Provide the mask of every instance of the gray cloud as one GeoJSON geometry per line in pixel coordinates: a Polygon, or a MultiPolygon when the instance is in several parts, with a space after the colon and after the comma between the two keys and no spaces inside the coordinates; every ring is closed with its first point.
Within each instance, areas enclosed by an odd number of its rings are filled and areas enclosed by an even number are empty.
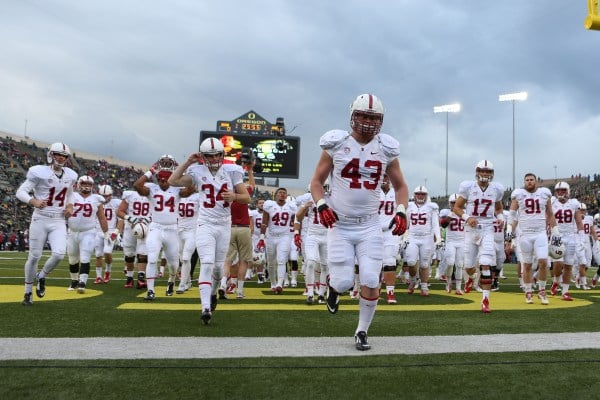
{"type": "Polygon", "coordinates": [[[499,93],[528,90],[528,101],[516,103],[517,183],[528,170],[545,177],[598,173],[594,162],[600,143],[597,132],[600,126],[595,97],[600,85],[594,69],[600,60],[595,48],[600,33],[583,29],[586,5],[554,0],[487,2],[463,1],[389,1],[371,5],[361,1],[296,1],[148,2],[135,0],[94,2],[32,0],[6,3],[0,18],[0,44],[4,52],[0,69],[0,90],[4,95],[0,110],[0,130],[21,133],[27,118],[29,136],[45,141],[63,140],[74,148],[148,164],[167,151],[182,160],[198,143],[199,130],[214,128],[217,120],[232,119],[252,109],[271,121],[281,115],[302,139],[300,180],[285,180],[287,186],[305,188],[318,157],[318,137],[328,129],[348,127],[348,106],[355,95],[372,91],[383,100],[387,110],[383,129],[400,140],[402,148],[401,164],[411,188],[426,182],[432,194],[444,194],[446,115],[432,113],[432,106],[460,101],[463,111],[449,116],[449,188],[454,192],[460,181],[472,178],[476,161],[487,157],[496,164],[496,179],[508,187],[512,185],[512,109],[510,103],[498,103],[499,93]]]}

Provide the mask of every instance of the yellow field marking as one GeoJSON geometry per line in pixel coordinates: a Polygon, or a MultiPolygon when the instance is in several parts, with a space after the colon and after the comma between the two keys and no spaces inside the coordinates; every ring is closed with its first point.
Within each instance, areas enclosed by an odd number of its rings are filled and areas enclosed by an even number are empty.
{"type": "MultiPolygon", "coordinates": [[[[228,296],[229,300],[220,300],[218,304],[218,311],[241,311],[245,310],[258,311],[325,311],[325,305],[316,303],[310,306],[305,303],[306,297],[302,295],[302,289],[288,289],[281,295],[272,294],[269,289],[259,288],[244,288],[245,299],[236,299],[234,294],[228,296]],[[277,303],[253,303],[257,300],[277,300],[277,303]]],[[[412,296],[419,297],[417,293],[409,297],[404,291],[397,291],[398,305],[389,305],[382,299],[377,307],[378,312],[435,311],[460,311],[479,310],[482,294],[474,292],[461,296],[447,293],[443,290],[430,290],[431,298],[442,297],[452,301],[442,304],[407,304],[403,302],[412,300],[412,296]]],[[[137,293],[135,302],[124,303],[117,307],[122,310],[190,311],[199,311],[200,303],[198,290],[194,288],[182,294],[175,294],[171,297],[165,296],[165,287],[159,286],[156,291],[156,299],[151,302],[144,301],[145,292],[141,291],[137,293]],[[177,301],[182,299],[186,299],[185,304],[177,301]],[[189,299],[197,301],[190,304],[189,299]]],[[[497,310],[545,310],[580,307],[594,304],[590,301],[576,298],[578,290],[570,292],[574,297],[574,301],[568,302],[560,300],[560,296],[549,297],[550,304],[546,306],[540,304],[539,300],[534,295],[534,304],[525,304],[524,293],[515,293],[493,292],[490,297],[492,311],[497,310]]],[[[41,301],[56,301],[80,299],[103,295],[104,291],[86,288],[85,294],[80,294],[75,291],[68,291],[66,287],[46,286],[46,297],[39,299],[34,294],[34,302],[41,301]]],[[[0,285],[0,303],[21,302],[23,297],[23,285],[0,285]]],[[[345,295],[341,297],[340,311],[359,311],[358,300],[349,300],[349,296],[345,295]]],[[[600,293],[592,297],[600,297],[600,293]]]]}
{"type": "MultiPolygon", "coordinates": [[[[39,298],[34,294],[33,299],[34,303],[40,301],[55,301],[66,300],[83,299],[98,296],[103,294],[103,291],[86,288],[85,293],[81,294],[76,291],[68,291],[66,286],[64,288],[53,286],[46,286],[46,292],[45,297],[39,298]]],[[[0,285],[0,303],[20,302],[23,300],[24,290],[24,285],[0,285]]],[[[32,291],[35,293],[35,284],[32,291]]]]}

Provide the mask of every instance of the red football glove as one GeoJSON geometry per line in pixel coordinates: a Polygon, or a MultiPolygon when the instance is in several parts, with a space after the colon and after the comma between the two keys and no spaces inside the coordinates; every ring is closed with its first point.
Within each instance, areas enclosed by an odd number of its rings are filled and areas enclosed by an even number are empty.
{"type": "Polygon", "coordinates": [[[264,251],[266,246],[265,247],[265,242],[263,238],[261,238],[257,243],[256,248],[259,252],[264,251]]]}
{"type": "Polygon", "coordinates": [[[113,242],[117,239],[118,235],[118,233],[116,232],[114,232],[110,234],[110,240],[113,242]]]}
{"type": "Polygon", "coordinates": [[[327,228],[332,228],[335,222],[339,220],[337,215],[326,203],[324,199],[322,199],[317,202],[317,208],[319,215],[319,219],[322,224],[327,228]]]}
{"type": "Polygon", "coordinates": [[[302,239],[300,234],[299,233],[295,233],[294,238],[294,242],[298,249],[301,249],[302,243],[302,239]]]}
{"type": "Polygon", "coordinates": [[[397,208],[397,212],[393,219],[391,220],[389,225],[389,229],[393,229],[392,232],[393,235],[397,235],[399,236],[405,233],[407,229],[407,222],[404,205],[400,204],[397,208]]]}

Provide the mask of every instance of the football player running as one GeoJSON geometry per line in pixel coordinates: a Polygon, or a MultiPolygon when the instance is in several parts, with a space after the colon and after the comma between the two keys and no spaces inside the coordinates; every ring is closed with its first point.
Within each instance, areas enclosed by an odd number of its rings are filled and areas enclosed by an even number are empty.
{"type": "Polygon", "coordinates": [[[577,258],[576,253],[580,253],[583,255],[585,250],[584,241],[587,240],[583,227],[579,201],[570,197],[570,187],[567,182],[561,181],[555,185],[555,191],[554,196],[551,200],[552,209],[562,243],[565,247],[565,252],[564,257],[554,260],[552,269],[553,281],[551,288],[551,295],[556,295],[558,291],[560,278],[562,275],[562,294],[561,299],[565,301],[572,301],[569,289],[573,266],[577,258]]]}
{"type": "Polygon", "coordinates": [[[198,281],[202,308],[201,319],[204,324],[209,324],[217,304],[217,291],[223,272],[225,257],[229,246],[231,233],[231,219],[230,204],[234,201],[247,204],[251,201],[250,196],[243,181],[244,173],[242,167],[234,164],[223,164],[224,156],[223,144],[217,138],[206,138],[200,145],[200,152],[191,154],[184,163],[180,164],[169,178],[168,183],[173,186],[195,187],[200,194],[200,204],[196,242],[197,251],[200,257],[200,276],[198,281]]]}
{"type": "Polygon", "coordinates": [[[113,191],[110,185],[105,184],[98,186],[98,194],[104,198],[103,209],[108,224],[109,234],[107,240],[98,225],[97,227],[96,248],[96,276],[95,284],[109,283],[111,277],[112,263],[114,246],[117,243],[123,229],[123,221],[117,218],[117,211],[121,201],[113,197],[113,191]],[[102,278],[102,264],[104,260],[106,269],[102,278]]]}
{"type": "Polygon", "coordinates": [[[26,175],[26,179],[17,190],[16,197],[21,201],[34,207],[29,230],[29,251],[27,260],[24,266],[25,286],[23,305],[29,306],[33,304],[32,291],[34,279],[37,279],[36,294],[40,298],[45,296],[45,279],[64,257],[66,253],[67,241],[67,232],[65,220],[73,214],[73,188],[77,180],[77,173],[65,165],[71,156],[71,152],[68,146],[62,143],[53,143],[49,148],[47,154],[47,161],[49,165],[39,165],[30,167],[26,175]],[[52,253],[45,263],[40,272],[36,275],[45,242],[49,242],[52,253]]]}
{"type": "Polygon", "coordinates": [[[394,235],[402,235],[406,230],[407,224],[405,211],[408,203],[408,189],[399,162],[399,143],[391,136],[379,133],[383,122],[384,110],[381,100],[372,94],[361,94],[350,105],[350,120],[351,132],[336,129],[327,132],[319,139],[322,152],[311,181],[311,194],[316,203],[320,221],[328,228],[328,262],[330,277],[327,306],[330,313],[337,313],[339,305],[339,294],[353,288],[355,257],[358,261],[360,286],[359,319],[355,334],[355,347],[362,351],[371,349],[367,333],[373,319],[379,297],[380,281],[383,259],[383,234],[379,220],[380,192],[383,175],[387,174],[394,190],[397,207],[396,212],[389,225],[394,235]],[[329,177],[331,193],[326,201],[323,186],[329,177]]]}
{"type": "Polygon", "coordinates": [[[178,164],[171,155],[163,155],[148,171],[137,179],[133,186],[141,196],[146,196],[150,203],[150,215],[151,219],[146,240],[146,244],[148,252],[148,261],[146,269],[147,293],[144,299],[150,301],[155,300],[155,281],[158,276],[158,263],[160,259],[161,248],[169,266],[169,275],[167,286],[166,295],[171,297],[174,293],[174,288],[179,262],[179,243],[178,226],[179,202],[182,197],[186,197],[195,192],[195,188],[191,187],[187,188],[173,187],[167,182],[178,164]],[[155,174],[157,183],[151,181],[155,174]]]}
{"type": "Polygon", "coordinates": [[[406,213],[408,220],[409,227],[407,232],[408,236],[407,240],[408,244],[405,250],[405,262],[408,266],[410,278],[409,279],[408,294],[413,294],[417,283],[417,270],[420,281],[420,296],[429,296],[429,280],[432,256],[437,244],[442,244],[441,232],[439,224],[439,206],[435,203],[430,201],[428,197],[428,191],[426,187],[421,185],[416,187],[413,193],[414,197],[414,201],[409,202],[406,213]]]}
{"type": "Polygon", "coordinates": [[[109,240],[108,225],[105,215],[103,206],[104,200],[102,196],[92,193],[94,182],[90,176],[84,175],[77,180],[77,190],[73,195],[73,212],[72,216],[68,218],[67,250],[69,262],[69,268],[71,279],[71,284],[68,290],[77,290],[78,293],[84,293],[85,291],[90,270],[90,265],[92,254],[95,248],[96,236],[96,226],[99,225],[105,240],[109,240]]]}
{"type": "Polygon", "coordinates": [[[440,210],[440,225],[446,229],[445,246],[445,252],[444,256],[447,264],[446,273],[447,278],[446,285],[446,292],[451,293],[453,281],[454,282],[456,295],[463,295],[462,286],[464,263],[464,248],[465,242],[464,225],[464,221],[452,211],[454,207],[457,198],[457,194],[451,194],[448,199],[449,203],[449,209],[440,210]]]}
{"type": "Polygon", "coordinates": [[[494,166],[489,160],[482,160],[476,164],[475,173],[476,180],[462,182],[459,187],[458,196],[452,211],[465,222],[465,270],[469,277],[465,285],[465,292],[469,293],[473,287],[473,277],[478,263],[480,270],[480,284],[483,294],[481,309],[483,313],[491,313],[489,299],[493,277],[491,267],[495,262],[496,253],[494,236],[496,224],[501,230],[505,222],[503,211],[502,199],[504,191],[503,185],[492,181],[494,176],[494,166]]]}
{"type": "Polygon", "coordinates": [[[533,260],[537,258],[538,270],[537,275],[538,297],[543,305],[549,304],[545,291],[548,265],[548,248],[547,227],[550,226],[552,230],[553,241],[560,240],[560,236],[552,210],[551,199],[552,195],[549,189],[537,186],[537,176],[532,173],[526,173],[524,179],[524,187],[515,189],[511,195],[511,202],[506,231],[506,239],[512,241],[514,222],[517,221],[520,232],[517,238],[519,245],[523,269],[522,273],[525,296],[525,301],[528,305],[533,303],[533,260]]]}

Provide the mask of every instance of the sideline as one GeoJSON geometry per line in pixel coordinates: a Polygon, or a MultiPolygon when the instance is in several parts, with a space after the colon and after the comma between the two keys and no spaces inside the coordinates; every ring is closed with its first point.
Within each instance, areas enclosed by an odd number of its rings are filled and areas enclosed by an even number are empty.
{"type": "Polygon", "coordinates": [[[600,349],[600,332],[569,333],[500,334],[492,335],[442,336],[370,337],[371,350],[363,352],[355,350],[353,337],[268,337],[262,338],[240,337],[217,338],[211,337],[167,337],[113,338],[101,337],[79,338],[0,338],[0,360],[81,360],[104,359],[166,359],[241,358],[270,357],[327,357],[408,354],[426,354],[491,352],[519,352],[588,349],[600,349]]]}

